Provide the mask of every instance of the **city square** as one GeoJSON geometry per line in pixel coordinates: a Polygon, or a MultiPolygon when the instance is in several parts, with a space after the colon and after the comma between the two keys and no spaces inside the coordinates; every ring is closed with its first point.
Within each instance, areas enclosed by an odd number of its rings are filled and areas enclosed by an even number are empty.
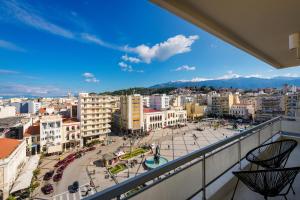
{"type": "MultiPolygon", "coordinates": [[[[109,173],[107,169],[99,165],[101,159],[103,154],[114,152],[121,148],[128,151],[130,149],[129,144],[129,140],[124,141],[123,137],[115,136],[109,136],[114,142],[105,146],[97,145],[96,149],[90,152],[85,153],[81,158],[77,159],[65,169],[62,179],[58,182],[54,183],[51,181],[40,181],[42,182],[41,186],[49,182],[53,184],[54,192],[50,195],[44,195],[39,188],[36,189],[33,197],[37,198],[54,199],[81,199],[87,196],[95,193],[135,176],[147,171],[143,164],[145,160],[148,156],[138,156],[133,158],[137,160],[137,164],[126,169],[113,176],[106,177],[109,173]],[[67,188],[75,181],[79,181],[80,187],[79,191],[75,193],[70,193],[67,188]],[[87,188],[91,188],[89,192],[86,192],[87,188]]],[[[223,126],[218,128],[210,127],[207,122],[198,123],[189,123],[184,127],[176,129],[162,129],[149,133],[151,135],[141,138],[135,140],[132,149],[142,144],[152,144],[159,145],[161,156],[170,161],[213,143],[226,138],[238,132],[238,130],[232,130],[232,125],[223,126]],[[201,127],[202,131],[196,130],[201,127]]],[[[46,172],[54,168],[54,164],[58,161],[60,156],[44,157],[41,166],[41,173],[39,177],[41,180],[46,172]]],[[[74,150],[68,153],[76,151],[74,150]]]]}

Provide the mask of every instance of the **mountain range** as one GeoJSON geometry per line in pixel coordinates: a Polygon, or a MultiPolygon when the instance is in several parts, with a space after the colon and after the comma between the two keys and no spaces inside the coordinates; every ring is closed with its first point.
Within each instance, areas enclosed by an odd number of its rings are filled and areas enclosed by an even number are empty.
{"type": "Polygon", "coordinates": [[[294,85],[300,87],[300,77],[282,77],[278,76],[278,77],[269,78],[247,77],[242,77],[227,79],[201,80],[203,81],[175,81],[154,85],[149,88],[154,88],[175,87],[192,87],[211,86],[217,88],[230,88],[230,87],[234,88],[247,89],[268,88],[280,88],[285,84],[294,85]]]}

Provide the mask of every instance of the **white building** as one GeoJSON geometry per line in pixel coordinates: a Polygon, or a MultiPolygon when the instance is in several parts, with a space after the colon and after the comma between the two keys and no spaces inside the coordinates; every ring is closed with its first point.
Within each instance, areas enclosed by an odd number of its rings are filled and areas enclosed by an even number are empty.
{"type": "Polygon", "coordinates": [[[62,142],[63,140],[62,135],[63,137],[62,128],[62,119],[60,115],[51,115],[47,116],[42,116],[40,122],[40,142],[41,150],[47,153],[52,153],[61,152],[62,150],[62,142]]]}
{"type": "Polygon", "coordinates": [[[144,129],[145,131],[149,131],[158,129],[166,127],[165,120],[165,111],[160,111],[152,109],[147,109],[146,107],[144,110],[144,129]]]}
{"type": "Polygon", "coordinates": [[[0,106],[0,118],[12,117],[16,115],[16,107],[12,106],[0,106]]]}
{"type": "Polygon", "coordinates": [[[110,127],[111,118],[112,114],[112,108],[111,103],[112,99],[108,96],[104,95],[100,95],[84,93],[79,93],[79,98],[77,108],[77,118],[80,122],[82,140],[84,145],[94,140],[100,140],[104,141],[107,137],[107,134],[111,132],[110,127]]]}
{"type": "Polygon", "coordinates": [[[20,140],[4,138],[0,138],[0,199],[5,199],[7,199],[9,195],[9,191],[10,191],[22,168],[26,161],[26,145],[25,140],[21,141],[20,140]],[[1,192],[3,196],[2,198],[1,197],[1,192]]]}
{"type": "Polygon", "coordinates": [[[253,105],[239,104],[235,104],[233,105],[232,105],[230,109],[229,114],[236,117],[240,117],[244,119],[250,119],[248,118],[253,117],[255,110],[254,112],[254,108],[253,105]]]}
{"type": "Polygon", "coordinates": [[[150,96],[150,108],[152,108],[158,110],[164,110],[169,109],[170,105],[169,107],[170,97],[165,94],[155,94],[150,96]]]}
{"type": "Polygon", "coordinates": [[[40,102],[30,101],[28,103],[28,113],[34,114],[38,113],[40,108],[41,108],[41,104],[40,102]]]}
{"type": "Polygon", "coordinates": [[[157,130],[163,128],[175,126],[181,126],[186,124],[187,120],[187,111],[182,109],[181,107],[178,107],[174,108],[169,109],[171,110],[166,110],[160,111],[152,109],[145,108],[144,111],[144,130],[146,131],[150,131],[157,130]]]}
{"type": "Polygon", "coordinates": [[[150,97],[148,96],[143,96],[143,106],[149,108],[150,106],[150,97]]]}

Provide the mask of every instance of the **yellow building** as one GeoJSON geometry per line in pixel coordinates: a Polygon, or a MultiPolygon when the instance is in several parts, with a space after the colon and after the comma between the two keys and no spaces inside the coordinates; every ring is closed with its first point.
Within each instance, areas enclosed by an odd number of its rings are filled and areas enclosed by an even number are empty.
{"type": "Polygon", "coordinates": [[[185,109],[187,112],[187,118],[190,119],[194,120],[196,118],[203,117],[205,113],[206,108],[207,107],[203,105],[199,105],[198,103],[186,103],[185,105],[185,109]]]}
{"type": "Polygon", "coordinates": [[[122,96],[121,95],[120,102],[120,116],[121,114],[120,125],[122,130],[132,133],[137,133],[141,131],[142,131],[143,125],[143,98],[141,95],[135,94],[136,95],[122,96]]]}

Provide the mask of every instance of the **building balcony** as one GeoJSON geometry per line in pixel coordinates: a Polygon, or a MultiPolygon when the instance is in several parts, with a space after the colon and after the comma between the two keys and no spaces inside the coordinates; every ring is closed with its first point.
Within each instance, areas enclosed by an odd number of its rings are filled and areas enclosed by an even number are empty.
{"type": "MultiPolygon", "coordinates": [[[[231,171],[237,171],[245,168],[249,166],[244,156],[252,149],[262,144],[284,138],[294,138],[300,142],[300,119],[277,117],[263,123],[253,128],[227,138],[178,158],[163,165],[157,168],[136,176],[112,187],[108,188],[93,195],[86,199],[141,199],[145,200],[149,199],[170,199],[174,200],[187,199],[217,199],[225,200],[230,199],[234,190],[236,180],[231,171]]],[[[248,189],[244,184],[240,182],[234,199],[264,199],[264,197],[248,189]]],[[[292,153],[287,163],[287,167],[296,166],[300,166],[300,143],[292,153]]],[[[291,192],[287,195],[288,199],[299,199],[300,195],[300,176],[296,177],[293,187],[297,195],[295,195],[291,192]]],[[[269,199],[282,199],[277,197],[269,199]]]]}

